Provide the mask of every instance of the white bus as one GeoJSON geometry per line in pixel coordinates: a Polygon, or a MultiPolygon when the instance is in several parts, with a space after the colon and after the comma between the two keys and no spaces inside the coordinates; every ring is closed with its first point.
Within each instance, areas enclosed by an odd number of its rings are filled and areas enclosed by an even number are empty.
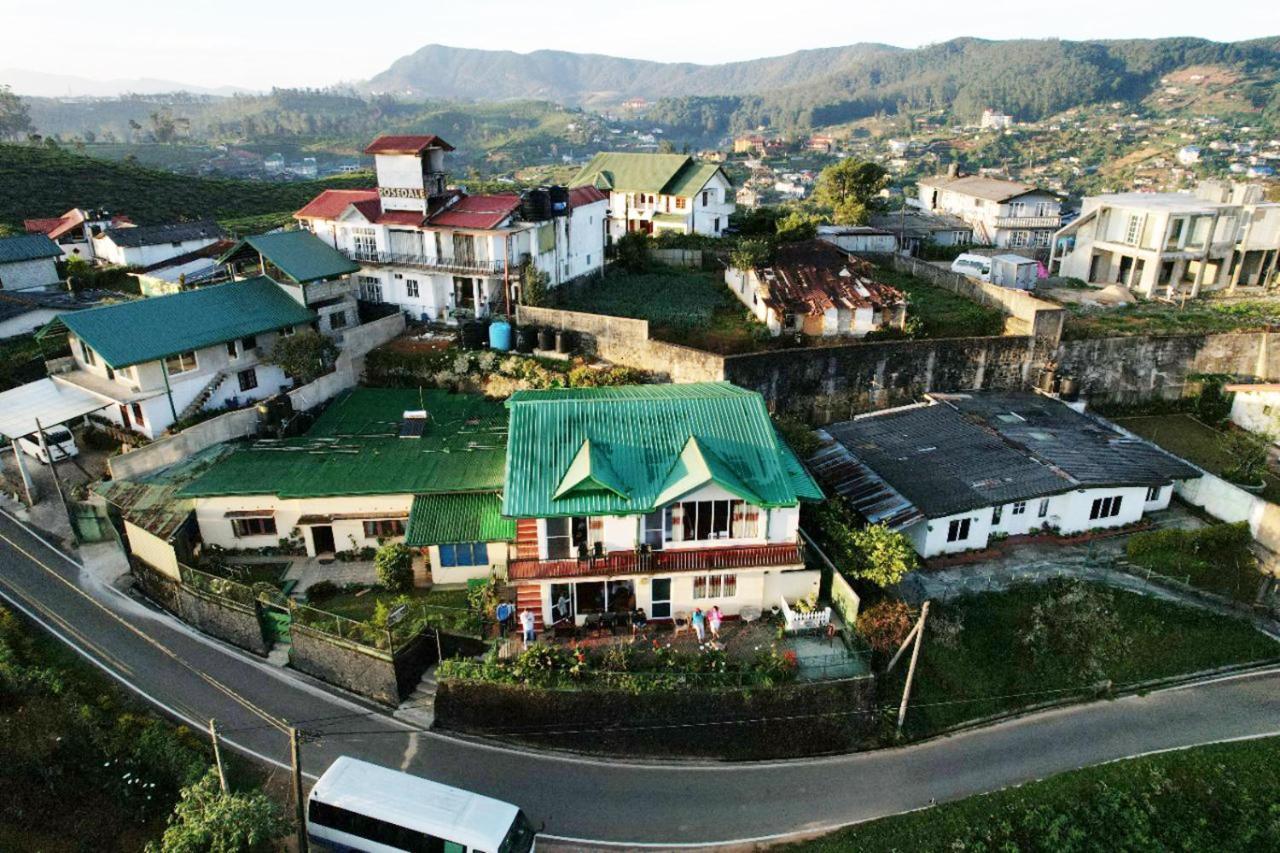
{"type": "Polygon", "coordinates": [[[371,853],[528,853],[534,849],[537,832],[522,811],[510,804],[345,756],[336,759],[312,788],[308,802],[307,829],[311,850],[371,853]]]}

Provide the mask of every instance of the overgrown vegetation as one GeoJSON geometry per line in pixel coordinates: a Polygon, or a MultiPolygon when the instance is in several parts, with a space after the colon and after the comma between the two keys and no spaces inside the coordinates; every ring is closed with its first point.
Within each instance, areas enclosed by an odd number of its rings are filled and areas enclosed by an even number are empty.
{"type": "MultiPolygon", "coordinates": [[[[1238,463],[1225,443],[1223,432],[1209,427],[1189,414],[1166,414],[1115,418],[1118,424],[1174,453],[1219,476],[1228,477],[1238,463]]],[[[1280,502],[1280,479],[1269,473],[1261,473],[1261,480],[1265,484],[1259,495],[1269,501],[1280,502]]]]}
{"type": "MultiPolygon", "coordinates": [[[[1099,682],[1109,681],[1114,688],[1223,666],[1280,658],[1280,645],[1254,629],[1249,622],[1133,593],[1058,580],[1041,585],[1019,585],[1005,591],[966,596],[950,602],[936,602],[931,609],[906,726],[909,736],[926,736],[956,724],[1042,702],[1092,694],[1099,682]],[[960,628],[942,633],[935,628],[940,623],[960,628]],[[1123,632],[1124,641],[1116,640],[1115,631],[1123,632]],[[1069,612],[1052,614],[1055,607],[1069,612]]],[[[900,667],[881,686],[890,696],[899,695],[905,667],[900,667]]]]}
{"type": "Polygon", "coordinates": [[[309,329],[277,338],[268,357],[267,361],[278,366],[289,376],[293,378],[300,384],[307,384],[332,370],[338,355],[338,348],[332,339],[313,330],[309,329]]]}
{"type": "Polygon", "coordinates": [[[278,848],[277,840],[291,828],[289,822],[284,819],[275,803],[260,791],[241,792],[222,792],[216,768],[210,768],[201,779],[183,788],[179,801],[159,843],[148,843],[147,853],[264,853],[278,848]]]}
{"type": "Polygon", "coordinates": [[[1161,302],[1141,302],[1106,308],[1085,306],[1075,303],[1066,304],[1067,313],[1063,333],[1063,339],[1077,339],[1140,335],[1202,334],[1239,331],[1264,331],[1280,326],[1280,303],[1260,301],[1242,301],[1224,302],[1206,298],[1191,301],[1182,306],[1161,302]]]}
{"type": "Polygon", "coordinates": [[[1027,853],[1060,853],[1064,851],[1126,851],[1211,850],[1225,853],[1280,850],[1280,781],[1273,770],[1280,759],[1280,737],[1239,743],[1213,745],[1093,767],[985,795],[851,827],[814,841],[783,848],[798,853],[843,853],[847,851],[1023,851],[1027,853]]]}
{"type": "Polygon", "coordinates": [[[942,338],[980,336],[996,336],[1002,334],[1004,326],[1004,315],[996,309],[986,307],[914,276],[879,265],[876,269],[877,279],[904,292],[908,296],[907,320],[920,323],[917,337],[930,338],[942,338]]]}
{"type": "Polygon", "coordinates": [[[645,383],[650,378],[644,371],[617,365],[596,367],[579,358],[569,362],[541,359],[516,353],[500,354],[494,351],[468,352],[450,348],[415,350],[393,342],[369,352],[366,360],[364,381],[367,385],[393,387],[437,387],[463,392],[483,393],[493,398],[504,398],[518,390],[570,387],[599,387],[645,383]]]}
{"type": "Polygon", "coordinates": [[[1137,533],[1130,537],[1126,547],[1128,559],[1137,566],[1208,591],[1244,602],[1252,602],[1257,593],[1261,577],[1252,548],[1253,538],[1246,522],[1231,524],[1222,523],[1195,530],[1169,529],[1137,533]]]}

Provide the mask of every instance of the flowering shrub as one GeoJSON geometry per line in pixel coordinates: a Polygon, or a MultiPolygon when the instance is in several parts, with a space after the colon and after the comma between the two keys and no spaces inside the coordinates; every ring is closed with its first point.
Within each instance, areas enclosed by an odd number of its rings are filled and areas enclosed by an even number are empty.
{"type": "Polygon", "coordinates": [[[874,651],[881,653],[892,653],[902,644],[912,627],[914,620],[906,604],[898,600],[885,600],[864,610],[857,618],[857,629],[874,651]]]}

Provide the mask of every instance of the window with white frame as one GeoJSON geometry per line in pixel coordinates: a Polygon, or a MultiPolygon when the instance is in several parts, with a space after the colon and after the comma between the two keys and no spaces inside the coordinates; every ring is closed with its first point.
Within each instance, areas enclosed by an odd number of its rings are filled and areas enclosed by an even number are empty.
{"type": "Polygon", "coordinates": [[[377,256],[376,229],[370,228],[356,228],[351,230],[352,249],[357,256],[370,257],[377,256]]]}
{"type": "Polygon", "coordinates": [[[713,500],[709,501],[688,501],[680,503],[683,541],[699,541],[730,538],[741,538],[754,535],[754,531],[747,530],[746,513],[746,502],[741,500],[713,500]]]}
{"type": "Polygon", "coordinates": [[[1050,502],[1049,498],[1040,499],[1038,510],[1038,518],[1044,518],[1048,516],[1050,502]]]}
{"type": "Polygon", "coordinates": [[[1146,501],[1149,502],[1160,500],[1163,487],[1161,486],[1154,486],[1148,488],[1146,496],[1146,501]]]}
{"type": "Polygon", "coordinates": [[[1022,230],[1012,232],[1010,239],[1010,247],[1027,247],[1030,243],[1030,232],[1022,230]]]}
{"type": "Polygon", "coordinates": [[[189,351],[168,356],[165,360],[165,368],[168,375],[176,375],[195,370],[198,366],[196,356],[194,351],[189,351]]]}
{"type": "Polygon", "coordinates": [[[1027,507],[1026,501],[1018,501],[1013,504],[1011,510],[1011,515],[1020,515],[1025,514],[1027,507]]]}
{"type": "Polygon", "coordinates": [[[470,543],[461,543],[443,544],[439,545],[440,565],[446,567],[464,567],[488,565],[488,555],[486,542],[472,542],[470,543]]]}
{"type": "Polygon", "coordinates": [[[992,519],[992,524],[997,526],[1001,522],[1003,514],[1003,505],[998,505],[993,508],[992,519]]]}
{"type": "Polygon", "coordinates": [[[693,599],[730,598],[736,596],[736,574],[710,574],[694,576],[693,581],[693,599]]]}
{"type": "Polygon", "coordinates": [[[237,373],[238,384],[241,392],[246,392],[258,388],[258,380],[255,368],[251,367],[237,373]]]}
{"type": "Polygon", "coordinates": [[[951,520],[948,527],[947,542],[966,541],[970,535],[971,519],[969,518],[951,520]]]}
{"type": "Polygon", "coordinates": [[[371,276],[359,276],[358,280],[360,295],[360,299],[373,303],[381,303],[383,299],[381,280],[379,278],[371,276]]]}
{"type": "Polygon", "coordinates": [[[1124,242],[1129,245],[1136,245],[1140,237],[1143,222],[1143,218],[1141,214],[1129,214],[1127,221],[1124,242]]]}
{"type": "Polygon", "coordinates": [[[1108,497],[1095,499],[1092,503],[1089,518],[1092,520],[1104,519],[1116,516],[1120,513],[1122,501],[1122,496],[1118,495],[1108,497]]]}
{"type": "Polygon", "coordinates": [[[93,349],[86,344],[82,339],[79,342],[83,363],[91,366],[96,365],[96,355],[93,349]]]}

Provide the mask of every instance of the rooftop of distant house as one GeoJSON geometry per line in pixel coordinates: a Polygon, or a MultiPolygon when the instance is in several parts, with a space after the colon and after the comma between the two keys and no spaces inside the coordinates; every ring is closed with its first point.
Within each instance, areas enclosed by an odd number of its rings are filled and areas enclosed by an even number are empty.
{"type": "Polygon", "coordinates": [[[336,496],[460,493],[473,492],[496,493],[502,486],[507,434],[507,413],[502,404],[479,395],[457,394],[439,390],[356,388],[338,396],[303,437],[276,440],[260,440],[223,459],[181,490],[184,497],[199,497],[270,494],[285,499],[336,496]]]}
{"type": "Polygon", "coordinates": [[[919,184],[923,186],[936,187],[999,203],[1027,194],[1041,192],[1052,194],[1031,184],[997,178],[975,175],[962,176],[939,175],[920,179],[919,184]]]}
{"type": "Polygon", "coordinates": [[[136,248],[144,246],[186,242],[205,239],[222,239],[225,235],[221,227],[211,220],[128,227],[116,227],[105,229],[102,236],[120,247],[136,248]]]}
{"type": "Polygon", "coordinates": [[[48,258],[62,257],[62,250],[49,237],[43,234],[36,233],[4,237],[0,237],[0,263],[17,263],[48,258]]]}
{"type": "Polygon", "coordinates": [[[832,308],[851,310],[861,308],[881,309],[902,304],[904,297],[900,291],[875,279],[875,268],[870,262],[853,257],[826,241],[816,239],[779,246],[770,262],[757,268],[757,275],[767,290],[765,301],[768,306],[782,311],[819,315],[832,308]]]}
{"type": "Polygon", "coordinates": [[[1050,397],[1021,392],[977,392],[962,394],[934,394],[928,403],[888,410],[829,425],[818,432],[825,445],[808,462],[828,488],[846,497],[865,518],[903,526],[920,517],[939,518],[985,507],[1057,494],[1084,487],[1161,486],[1171,481],[1199,476],[1199,470],[1161,449],[1050,397]]]}
{"type": "Polygon", "coordinates": [[[757,506],[793,506],[800,500],[818,500],[823,494],[774,428],[761,395],[724,382],[520,391],[508,400],[511,422],[502,514],[512,518],[644,513],[670,503],[706,485],[714,484],[757,506]]]}
{"type": "Polygon", "coordinates": [[[57,217],[28,219],[24,221],[24,228],[29,233],[42,233],[56,240],[72,229],[89,221],[106,221],[111,227],[122,227],[132,224],[128,216],[110,214],[104,211],[86,211],[78,208],[74,208],[57,217]]]}
{"type": "Polygon", "coordinates": [[[616,192],[641,192],[665,195],[691,197],[701,190],[716,173],[725,174],[718,165],[711,163],[700,163],[689,155],[627,152],[599,152],[569,182],[570,187],[589,186],[616,192]]]}

